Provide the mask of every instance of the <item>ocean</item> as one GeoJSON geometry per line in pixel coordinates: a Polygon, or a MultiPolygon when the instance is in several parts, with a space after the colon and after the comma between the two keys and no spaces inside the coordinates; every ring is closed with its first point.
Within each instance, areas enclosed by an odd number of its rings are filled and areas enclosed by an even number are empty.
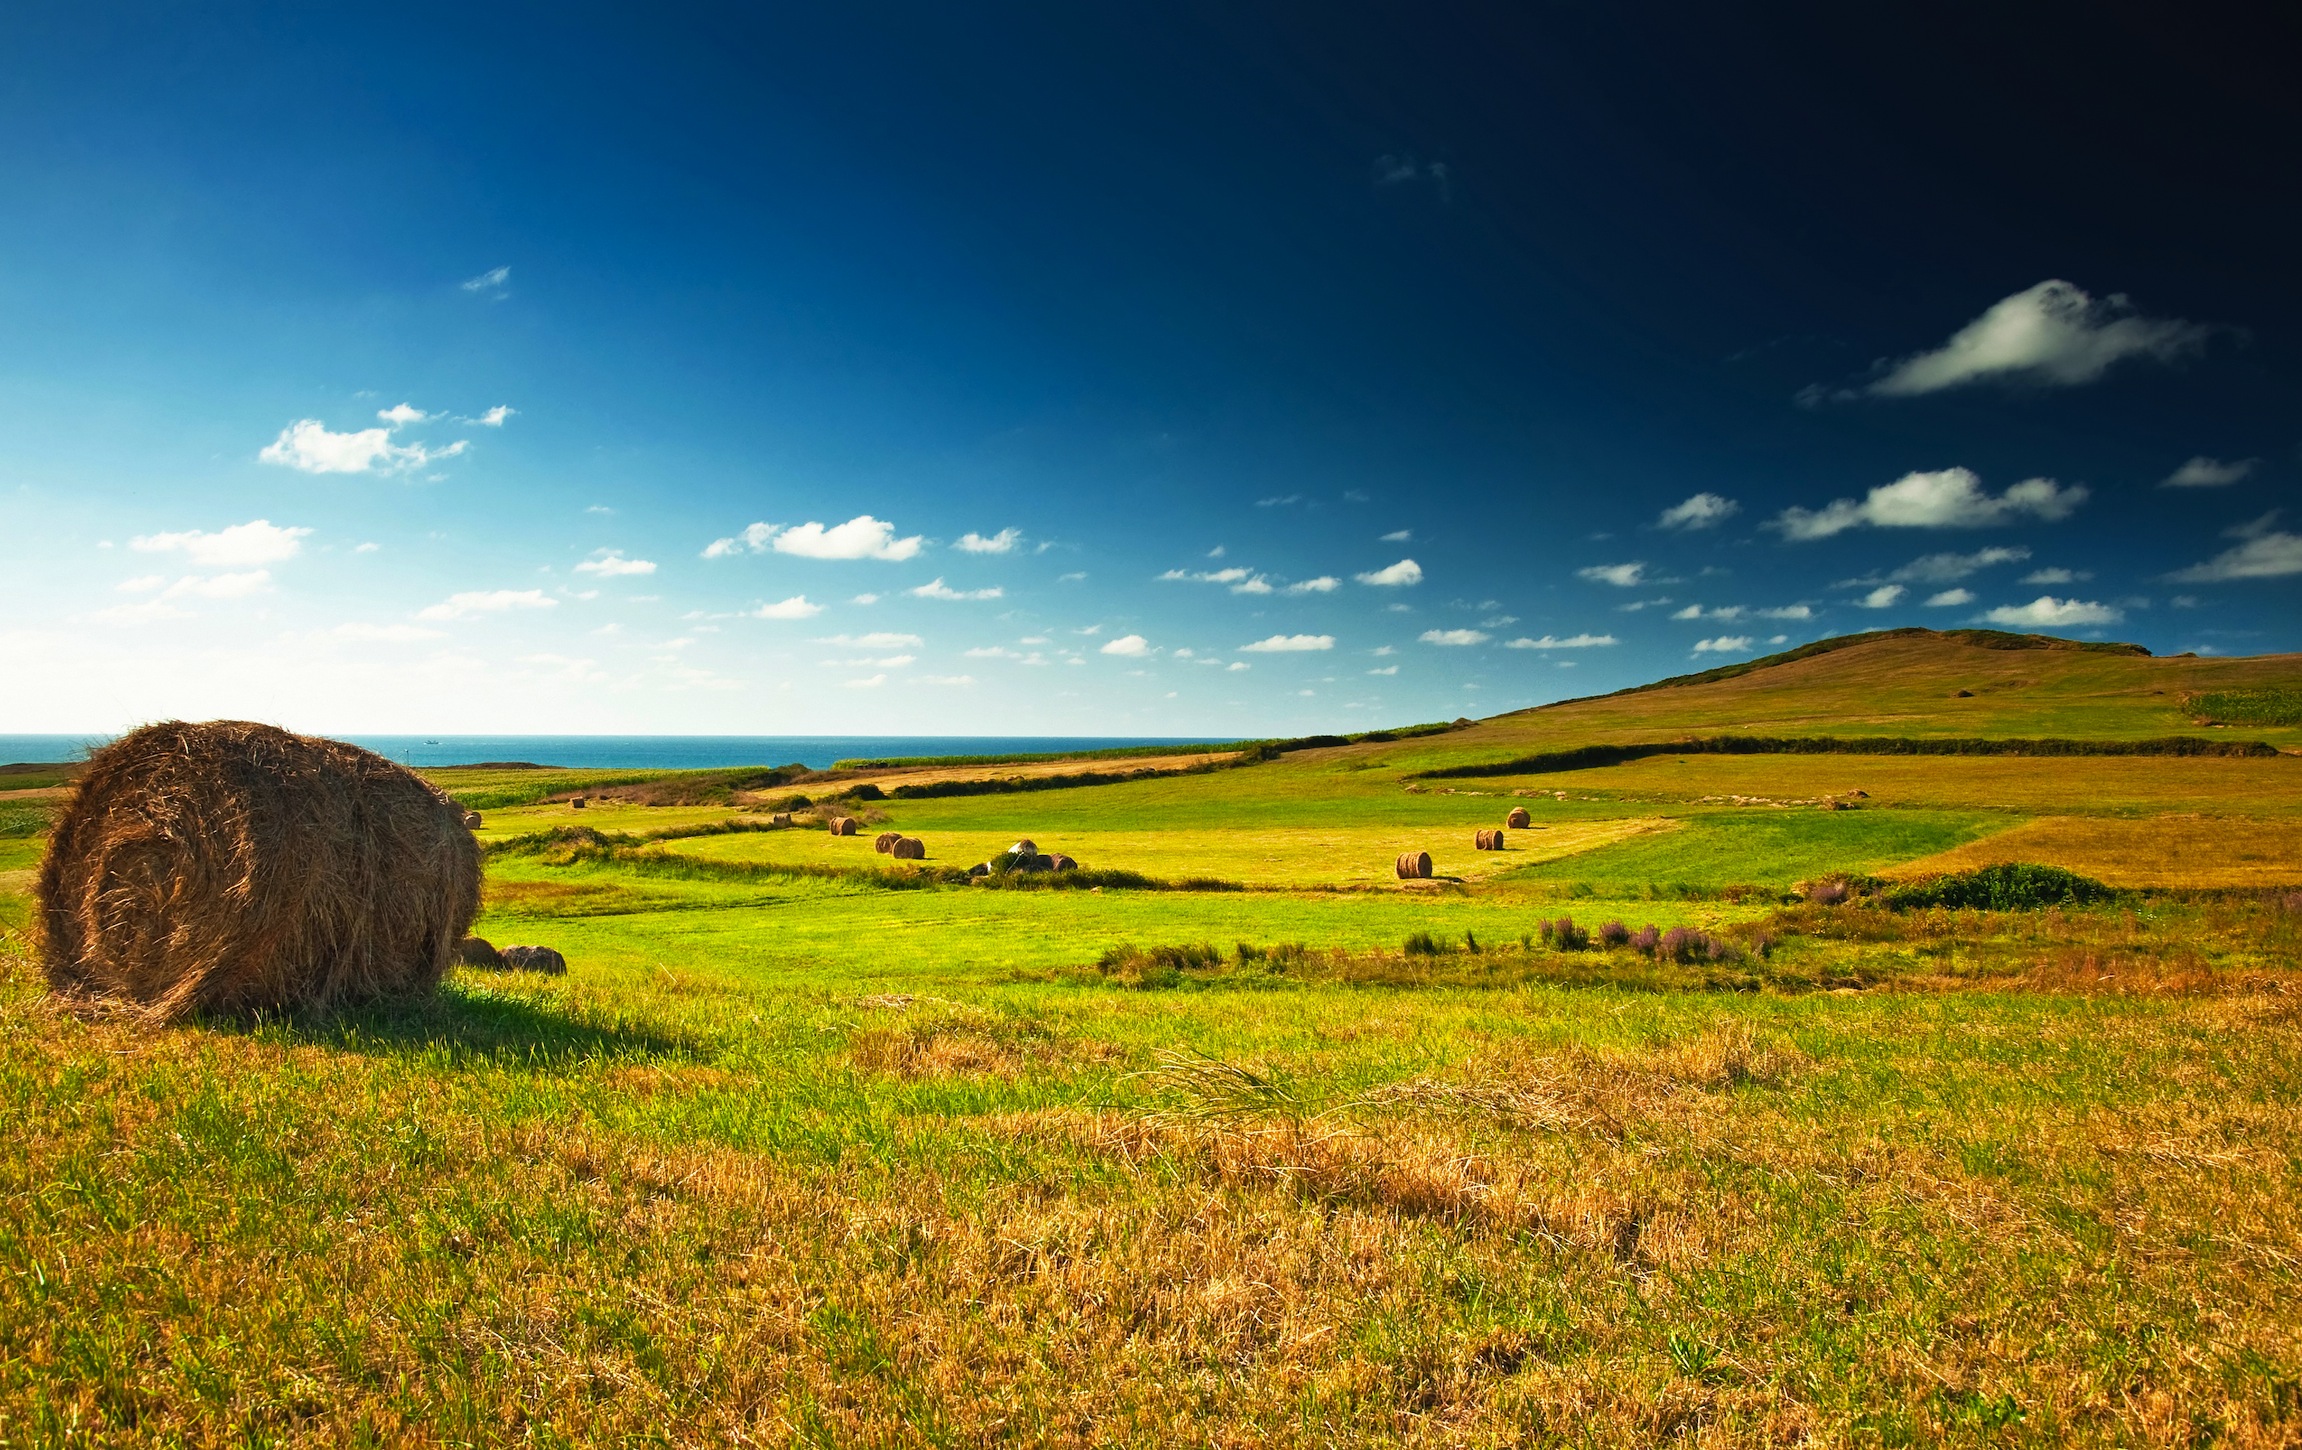
{"type": "MultiPolygon", "coordinates": [[[[1044,753],[1067,753],[1096,749],[1208,743],[1204,738],[973,736],[766,736],[372,735],[352,734],[339,737],[411,766],[443,766],[499,761],[579,768],[679,769],[799,763],[818,770],[846,758],[1044,753]]],[[[0,735],[0,763],[75,761],[111,737],[99,735],[0,735]]]]}

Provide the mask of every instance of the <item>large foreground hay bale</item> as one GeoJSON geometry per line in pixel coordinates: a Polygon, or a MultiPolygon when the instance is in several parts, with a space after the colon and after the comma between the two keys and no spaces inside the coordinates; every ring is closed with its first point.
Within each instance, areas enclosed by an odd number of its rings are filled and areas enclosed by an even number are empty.
{"type": "Polygon", "coordinates": [[[93,756],[54,832],[38,883],[47,977],[57,991],[134,1002],[162,1020],[203,1012],[310,1011],[371,999],[428,993],[437,985],[478,910],[480,854],[460,807],[403,767],[358,747],[246,722],[160,723],[131,733],[93,756]]]}
{"type": "Polygon", "coordinates": [[[1506,820],[1506,828],[1511,829],[1529,829],[1531,825],[1531,816],[1525,807],[1514,807],[1509,813],[1506,820]]]}
{"type": "Polygon", "coordinates": [[[1428,852],[1412,851],[1401,854],[1396,860],[1396,874],[1401,879],[1429,879],[1433,873],[1432,859],[1428,852]]]}

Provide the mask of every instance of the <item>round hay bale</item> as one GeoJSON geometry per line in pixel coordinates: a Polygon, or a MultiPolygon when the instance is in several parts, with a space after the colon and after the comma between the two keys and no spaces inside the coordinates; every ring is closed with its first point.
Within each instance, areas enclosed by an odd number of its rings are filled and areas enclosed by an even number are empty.
{"type": "Polygon", "coordinates": [[[1399,879],[1428,879],[1433,875],[1432,859],[1428,852],[1412,851],[1401,854],[1397,859],[1396,870],[1399,879]]]}
{"type": "Polygon", "coordinates": [[[771,816],[771,825],[782,827],[787,827],[793,824],[793,817],[791,812],[776,812],[771,816]]]}
{"type": "Polygon", "coordinates": [[[857,834],[857,823],[852,817],[834,816],[828,819],[828,829],[830,834],[836,836],[852,836],[857,834]]]}
{"type": "Polygon", "coordinates": [[[1524,807],[1514,807],[1509,813],[1506,820],[1506,827],[1510,829],[1527,829],[1531,827],[1531,815],[1524,807]]]}
{"type": "Polygon", "coordinates": [[[585,797],[579,795],[572,798],[570,804],[573,809],[585,809],[587,804],[585,797]]]}
{"type": "Polygon", "coordinates": [[[500,954],[502,967],[506,970],[535,972],[550,975],[564,975],[568,969],[564,955],[549,947],[529,945],[514,945],[503,948],[500,954]]]}
{"type": "Polygon", "coordinates": [[[1475,833],[1475,848],[1484,851],[1498,851],[1504,849],[1505,834],[1501,829],[1483,828],[1475,833]]]}
{"type": "Polygon", "coordinates": [[[1077,869],[1077,864],[1075,860],[1067,855],[1060,853],[1054,853],[1047,857],[1050,870],[1058,873],[1077,869]]]}
{"type": "Polygon", "coordinates": [[[463,818],[463,824],[467,829],[474,830],[481,828],[483,821],[482,816],[476,812],[466,812],[463,818]]]}
{"type": "Polygon", "coordinates": [[[404,767],[358,747],[247,722],[161,723],[134,731],[92,756],[56,829],[38,881],[46,976],[55,991],[133,1002],[161,1021],[208,1013],[317,1011],[357,1001],[428,993],[436,986],[477,912],[480,886],[479,852],[460,807],[404,767]]]}
{"type": "Polygon", "coordinates": [[[881,832],[875,839],[874,845],[876,853],[889,854],[892,850],[903,838],[900,832],[881,832]]]}
{"type": "Polygon", "coordinates": [[[504,965],[502,956],[494,946],[485,939],[474,936],[464,938],[456,944],[452,954],[455,964],[482,969],[501,969],[504,965]]]}
{"type": "Polygon", "coordinates": [[[1038,849],[1033,841],[1027,838],[1016,841],[1009,849],[1008,853],[1020,857],[1029,857],[1038,855],[1038,849]]]}
{"type": "Polygon", "coordinates": [[[924,860],[926,855],[924,844],[919,838],[899,837],[891,844],[890,853],[895,859],[914,860],[924,860]]]}

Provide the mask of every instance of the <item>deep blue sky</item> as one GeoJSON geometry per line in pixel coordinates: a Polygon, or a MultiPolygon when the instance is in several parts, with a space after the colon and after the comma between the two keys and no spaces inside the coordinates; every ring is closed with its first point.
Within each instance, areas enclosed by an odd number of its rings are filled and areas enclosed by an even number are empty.
{"type": "Polygon", "coordinates": [[[312,729],[1257,733],[1493,713],[1865,627],[1982,622],[2233,654],[2302,648],[2302,338],[2295,21],[2109,7],[1711,7],[837,6],[829,13],[572,5],[356,8],[18,4],[0,12],[0,679],[0,730],[103,730],[162,715],[251,715],[312,729]]]}

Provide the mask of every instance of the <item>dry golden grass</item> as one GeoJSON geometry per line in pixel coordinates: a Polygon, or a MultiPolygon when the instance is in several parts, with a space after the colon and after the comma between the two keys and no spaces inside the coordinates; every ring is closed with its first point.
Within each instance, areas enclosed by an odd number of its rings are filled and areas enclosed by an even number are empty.
{"type": "Polygon", "coordinates": [[[2055,815],[2033,820],[1952,850],[1888,868],[1884,875],[1903,878],[1966,870],[1997,863],[2022,861],[2060,866],[2114,886],[2130,888],[2248,888],[2302,886],[2302,829],[2292,822],[2179,813],[2138,819],[2055,815]]]}

